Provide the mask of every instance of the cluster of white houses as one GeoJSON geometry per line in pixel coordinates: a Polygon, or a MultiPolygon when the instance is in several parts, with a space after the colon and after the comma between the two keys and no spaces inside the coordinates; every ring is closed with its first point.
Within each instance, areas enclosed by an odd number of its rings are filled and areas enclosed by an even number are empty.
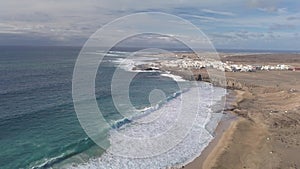
{"type": "Polygon", "coordinates": [[[264,71],[277,70],[290,70],[294,69],[291,66],[282,64],[278,65],[251,65],[233,64],[229,62],[224,63],[220,61],[212,61],[214,60],[207,61],[209,60],[204,61],[189,59],[176,59],[178,60],[173,60],[163,61],[159,63],[160,65],[161,66],[177,68],[196,69],[209,68],[213,68],[221,71],[236,72],[251,72],[260,70],[264,71]]]}

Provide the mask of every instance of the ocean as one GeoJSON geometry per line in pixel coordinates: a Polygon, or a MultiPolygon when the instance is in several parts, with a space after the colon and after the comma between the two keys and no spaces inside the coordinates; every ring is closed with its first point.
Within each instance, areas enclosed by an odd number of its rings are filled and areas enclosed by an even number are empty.
{"type": "MultiPolygon", "coordinates": [[[[212,139],[214,130],[222,116],[222,113],[212,112],[212,107],[218,105],[222,107],[221,101],[226,92],[224,89],[212,86],[206,83],[198,82],[196,86],[190,87],[185,91],[180,90],[179,83],[186,83],[182,78],[156,71],[132,72],[128,69],[128,63],[119,64],[127,55],[129,51],[112,51],[105,57],[98,70],[95,82],[95,92],[98,105],[105,119],[112,128],[102,128],[102,134],[103,142],[107,142],[109,146],[108,150],[103,150],[90,139],[82,128],[77,118],[72,98],[72,78],[74,66],[81,47],[18,47],[0,47],[0,160],[0,169],[37,168],[147,168],[162,168],[187,163],[200,154],[212,139]],[[173,148],[160,154],[145,158],[134,158],[118,156],[110,152],[117,150],[121,152],[128,147],[135,147],[124,142],[117,142],[119,133],[133,137],[145,136],[150,137],[157,133],[161,133],[169,128],[179,110],[182,97],[192,97],[194,92],[200,92],[202,98],[193,98],[185,110],[196,114],[195,121],[189,133],[173,148]],[[139,114],[131,112],[131,119],[125,118],[120,114],[114,104],[111,92],[111,82],[117,66],[124,73],[134,73],[135,75],[130,84],[129,100],[136,109],[141,110],[139,114]],[[149,101],[149,94],[154,90],[164,91],[165,99],[158,105],[152,105],[149,101]],[[150,120],[157,113],[160,118],[155,122],[145,124],[137,122],[150,120]],[[207,118],[209,113],[209,122],[204,122],[207,118]],[[194,112],[197,108],[198,112],[194,112]]],[[[165,142],[160,142],[163,146],[165,142]]]]}

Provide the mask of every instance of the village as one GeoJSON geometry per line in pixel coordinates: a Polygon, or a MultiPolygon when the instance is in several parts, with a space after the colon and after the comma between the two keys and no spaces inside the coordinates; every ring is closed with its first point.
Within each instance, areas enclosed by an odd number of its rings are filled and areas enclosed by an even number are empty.
{"type": "Polygon", "coordinates": [[[225,63],[220,61],[209,59],[211,60],[197,60],[189,58],[179,58],[181,59],[171,60],[165,60],[158,62],[150,64],[153,68],[158,67],[167,67],[171,68],[188,69],[198,69],[211,68],[227,72],[245,72],[266,71],[294,71],[297,69],[292,66],[283,64],[271,65],[261,65],[257,64],[253,65],[247,64],[238,64],[226,61],[225,63]]]}

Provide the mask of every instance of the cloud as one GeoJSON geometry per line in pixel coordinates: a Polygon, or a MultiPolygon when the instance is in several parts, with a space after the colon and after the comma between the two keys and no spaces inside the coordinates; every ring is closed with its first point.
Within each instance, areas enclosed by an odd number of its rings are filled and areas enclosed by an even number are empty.
{"type": "Polygon", "coordinates": [[[241,31],[239,32],[228,32],[220,34],[218,33],[209,34],[209,36],[215,46],[220,49],[249,49],[272,50],[296,50],[300,47],[298,43],[297,42],[299,37],[295,36],[295,33],[285,33],[267,32],[261,33],[257,32],[241,31]],[[285,42],[289,42],[290,43],[285,43],[285,42]]]}
{"type": "Polygon", "coordinates": [[[300,16],[291,16],[287,17],[287,20],[291,20],[292,21],[296,20],[300,20],[300,16]]]}
{"type": "Polygon", "coordinates": [[[275,13],[275,12],[280,14],[285,13],[287,13],[287,8],[285,7],[279,7],[280,2],[282,2],[282,0],[249,0],[249,5],[254,8],[256,8],[261,11],[273,13],[275,13]]]}
{"type": "Polygon", "coordinates": [[[163,47],[181,47],[184,45],[172,36],[155,34],[139,34],[141,35],[136,35],[128,38],[120,42],[117,46],[122,47],[149,47],[153,48],[154,47],[158,48],[163,47]]]}
{"type": "Polygon", "coordinates": [[[20,34],[24,32],[20,30],[15,26],[10,24],[8,24],[4,23],[0,23],[0,34],[20,34]]]}
{"type": "Polygon", "coordinates": [[[272,30],[286,30],[295,29],[296,27],[296,25],[290,24],[281,24],[275,23],[277,24],[272,24],[269,29],[272,30]]]}
{"type": "Polygon", "coordinates": [[[287,8],[280,8],[272,7],[269,7],[265,8],[258,8],[258,10],[266,12],[275,12],[280,14],[287,13],[287,8]]]}
{"type": "Polygon", "coordinates": [[[218,11],[207,9],[203,9],[202,11],[206,13],[214,14],[218,15],[229,16],[235,16],[235,14],[231,12],[218,11]]]}
{"type": "MultiPolygon", "coordinates": [[[[28,43],[30,39],[41,44],[44,39],[45,44],[52,44],[47,41],[52,41],[56,44],[76,43],[81,44],[100,27],[122,16],[138,12],[154,11],[170,13],[186,19],[202,29],[207,34],[213,34],[213,39],[218,39],[218,43],[226,42],[229,45],[236,46],[238,42],[272,39],[278,39],[279,44],[281,38],[293,38],[285,33],[288,30],[293,35],[299,32],[300,18],[300,13],[295,12],[300,3],[293,0],[245,0],[247,1],[233,0],[229,2],[226,0],[219,0],[205,1],[193,0],[153,1],[127,0],[116,0],[112,1],[100,0],[88,0],[84,1],[78,0],[28,0],[24,1],[12,0],[8,1],[0,0],[1,4],[0,9],[0,38],[4,42],[6,38],[10,40],[6,41],[12,43],[14,39],[19,43],[24,42],[28,43]],[[19,40],[23,38],[28,40],[19,40]],[[274,33],[267,33],[270,31],[274,33]]],[[[169,40],[165,37],[157,37],[150,40],[153,42],[158,43],[164,39],[169,40]]],[[[151,25],[157,25],[157,23],[147,19],[147,27],[151,28],[151,25]]],[[[172,32],[177,28],[168,27],[168,31],[172,32]]],[[[173,21],[166,21],[160,24],[169,24],[173,21]]],[[[134,41],[137,43],[147,39],[141,39],[134,41]]],[[[112,32],[108,37],[114,36],[115,32],[112,32]]]]}
{"type": "Polygon", "coordinates": [[[187,17],[194,18],[206,21],[216,21],[219,19],[213,18],[215,17],[203,16],[199,15],[185,14],[180,15],[182,16],[186,16],[187,17]]]}

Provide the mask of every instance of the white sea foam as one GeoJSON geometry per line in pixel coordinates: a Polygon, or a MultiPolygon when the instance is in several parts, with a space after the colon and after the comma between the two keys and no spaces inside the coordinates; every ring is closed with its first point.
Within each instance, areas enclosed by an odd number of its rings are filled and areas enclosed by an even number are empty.
{"type": "MultiPolygon", "coordinates": [[[[176,119],[180,110],[179,107],[181,101],[181,97],[177,97],[164,105],[150,114],[130,123],[127,124],[118,129],[112,129],[110,132],[110,138],[109,138],[111,145],[108,149],[107,152],[97,159],[92,159],[88,162],[79,165],[66,167],[67,168],[92,169],[120,169],[118,168],[127,169],[152,169],[167,168],[173,166],[177,166],[179,167],[191,161],[201,154],[203,150],[209,143],[214,138],[206,127],[208,125],[214,130],[220,119],[221,114],[211,113],[211,106],[221,99],[221,97],[225,94],[224,89],[218,88],[212,88],[212,90],[205,87],[200,89],[200,102],[201,102],[198,113],[191,129],[183,140],[171,149],[158,155],[152,156],[145,158],[135,158],[119,156],[110,152],[123,151],[130,153],[132,151],[138,151],[135,145],[129,145],[118,138],[118,134],[122,134],[131,137],[145,138],[157,136],[157,134],[162,134],[176,123],[176,119]],[[207,114],[211,114],[212,116],[207,124],[206,120],[207,114]]],[[[197,100],[189,102],[188,111],[194,111],[196,105],[197,108],[197,100]]],[[[192,89],[182,94],[188,96],[186,97],[192,96],[196,89],[192,89]]],[[[163,146],[167,146],[164,144],[168,144],[169,139],[159,143],[163,146]]]]}
{"type": "MultiPolygon", "coordinates": [[[[119,64],[119,68],[120,68],[126,71],[131,72],[154,72],[154,71],[158,72],[158,70],[134,70],[134,68],[138,65],[146,64],[150,62],[148,61],[156,60],[156,58],[148,59],[150,58],[141,58],[137,60],[138,59],[131,59],[119,58],[112,61],[113,63],[119,64]],[[149,60],[146,60],[147,59],[149,60]]],[[[187,81],[180,76],[171,74],[172,73],[167,72],[165,73],[161,73],[161,76],[168,77],[174,80],[175,81],[180,82],[187,81]]]]}
{"type": "MultiPolygon", "coordinates": [[[[117,58],[110,61],[118,65],[118,67],[126,71],[131,72],[153,72],[158,70],[134,70],[134,69],[136,66],[146,64],[153,63],[153,61],[155,61],[159,58],[151,57],[137,57],[133,58],[117,58]]],[[[154,69],[158,69],[156,68],[154,67],[154,69]]]]}
{"type": "Polygon", "coordinates": [[[172,78],[173,80],[178,82],[183,81],[187,81],[185,80],[180,76],[175,75],[168,73],[162,73],[161,76],[172,78]]]}
{"type": "Polygon", "coordinates": [[[134,67],[137,65],[137,62],[131,59],[119,58],[114,60],[111,62],[118,64],[119,64],[119,68],[120,68],[126,71],[132,72],[134,67]]]}

